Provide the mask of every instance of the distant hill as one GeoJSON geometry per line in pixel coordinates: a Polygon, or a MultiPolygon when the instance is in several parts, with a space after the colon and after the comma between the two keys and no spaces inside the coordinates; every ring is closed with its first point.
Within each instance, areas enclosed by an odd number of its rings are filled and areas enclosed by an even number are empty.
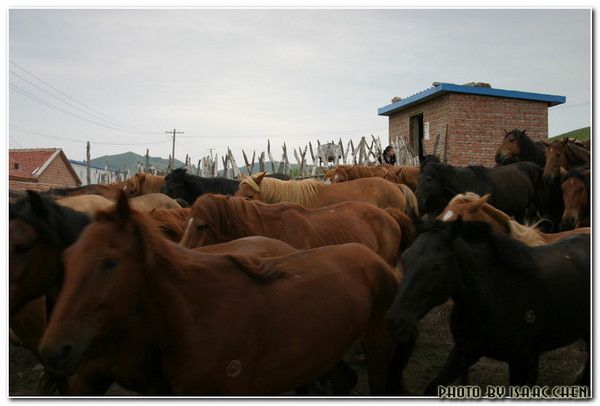
{"type": "Polygon", "coordinates": [[[575,130],[549,138],[549,140],[555,140],[566,137],[573,139],[577,139],[582,141],[589,140],[590,138],[590,127],[586,127],[575,130]]]}
{"type": "MultiPolygon", "coordinates": [[[[110,170],[120,170],[129,169],[131,173],[137,171],[137,163],[140,162],[144,165],[145,157],[130,151],[125,153],[113,155],[108,155],[95,158],[90,161],[91,165],[103,168],[107,162],[110,170]]],[[[154,166],[157,170],[165,170],[168,166],[168,160],[160,157],[149,157],[150,165],[154,166]]],[[[175,162],[175,167],[184,166],[184,163],[176,159],[175,162]]]]}

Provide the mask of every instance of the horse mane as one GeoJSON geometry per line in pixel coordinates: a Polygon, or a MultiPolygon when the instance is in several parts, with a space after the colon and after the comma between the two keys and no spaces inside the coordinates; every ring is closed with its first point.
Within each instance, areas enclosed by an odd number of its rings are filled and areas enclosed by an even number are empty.
{"type": "Polygon", "coordinates": [[[488,168],[484,167],[480,165],[469,165],[471,166],[467,166],[467,168],[471,169],[478,177],[482,182],[487,182],[488,178],[488,168]]]}
{"type": "Polygon", "coordinates": [[[270,178],[263,178],[259,185],[250,177],[246,177],[239,184],[245,184],[260,193],[264,202],[269,203],[289,202],[299,204],[306,207],[316,200],[321,190],[326,187],[323,183],[313,179],[283,181],[278,179],[270,178]]]}
{"type": "Polygon", "coordinates": [[[570,178],[576,178],[584,183],[589,194],[590,188],[590,177],[583,174],[586,170],[590,170],[588,166],[584,166],[582,167],[573,167],[563,176],[562,181],[563,183],[570,178]]]}
{"type": "Polygon", "coordinates": [[[436,163],[440,164],[442,163],[439,157],[435,155],[431,154],[423,156],[419,161],[420,163],[420,172],[423,172],[426,167],[431,163],[436,163]]]}
{"type": "Polygon", "coordinates": [[[438,220],[433,221],[419,227],[418,235],[429,232],[441,233],[445,235],[448,242],[453,245],[453,250],[459,243],[461,248],[467,251],[471,251],[475,248],[477,243],[486,242],[490,247],[495,256],[494,260],[497,264],[502,265],[502,269],[506,272],[516,272],[520,274],[537,272],[537,268],[530,251],[531,248],[524,243],[509,236],[493,232],[491,225],[485,222],[477,221],[463,221],[460,219],[452,222],[445,222],[438,220]]]}
{"type": "Polygon", "coordinates": [[[161,189],[164,183],[164,176],[155,175],[143,173],[143,177],[144,179],[143,186],[140,191],[142,194],[159,193],[161,192],[161,189]]]}
{"type": "MultiPolygon", "coordinates": [[[[540,231],[534,226],[523,225],[514,220],[504,212],[485,202],[480,208],[503,225],[511,237],[524,243],[530,246],[536,246],[545,245],[546,243],[540,231]]],[[[448,206],[457,203],[471,203],[477,201],[480,197],[477,193],[468,192],[464,194],[458,194],[449,202],[448,206]]]]}
{"type": "Polygon", "coordinates": [[[203,195],[198,198],[192,207],[191,217],[197,216],[199,211],[203,220],[212,230],[217,236],[219,240],[224,241],[245,237],[246,234],[239,232],[242,225],[246,225],[247,211],[252,209],[251,201],[246,199],[223,195],[213,194],[208,193],[203,195]],[[224,236],[221,230],[226,230],[232,238],[224,236]]]}
{"type": "Polygon", "coordinates": [[[433,161],[429,161],[426,165],[421,167],[421,172],[424,173],[432,174],[434,178],[444,182],[448,181],[456,173],[456,169],[452,166],[444,163],[433,161]]]}
{"type": "Polygon", "coordinates": [[[66,245],[72,244],[77,238],[83,228],[89,224],[90,220],[86,214],[56,204],[51,198],[37,193],[35,208],[32,204],[30,196],[26,195],[16,202],[9,205],[9,220],[22,219],[36,229],[41,235],[62,241],[66,245]]]}
{"type": "Polygon", "coordinates": [[[70,196],[71,193],[84,192],[87,194],[102,194],[98,189],[109,189],[105,185],[95,184],[91,185],[85,185],[77,187],[71,188],[52,188],[47,191],[42,193],[43,195],[64,196],[70,196]]]}
{"type": "Polygon", "coordinates": [[[416,196],[412,190],[408,186],[404,184],[397,184],[405,198],[406,202],[406,212],[411,218],[415,220],[419,219],[419,214],[418,201],[416,196]]]}
{"type": "MultiPolygon", "coordinates": [[[[136,210],[129,207],[127,222],[132,224],[142,246],[145,266],[151,269],[158,269],[161,274],[178,281],[178,283],[185,284],[185,271],[190,266],[198,266],[198,258],[206,258],[206,254],[199,253],[185,248],[165,238],[160,231],[158,225],[150,219],[148,214],[136,210]],[[163,272],[168,265],[171,272],[163,272]]],[[[267,261],[262,261],[259,257],[249,256],[239,256],[226,254],[229,261],[233,262],[255,281],[264,282],[286,276],[285,271],[275,268],[267,261]]],[[[119,215],[119,202],[114,208],[97,213],[96,220],[100,222],[111,222],[122,223],[123,219],[119,215]]],[[[213,259],[213,255],[208,255],[213,259]]]]}

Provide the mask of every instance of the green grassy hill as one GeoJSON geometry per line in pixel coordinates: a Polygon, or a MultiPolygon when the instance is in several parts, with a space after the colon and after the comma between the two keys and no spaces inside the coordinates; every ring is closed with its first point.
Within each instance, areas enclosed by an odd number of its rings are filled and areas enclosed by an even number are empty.
{"type": "Polygon", "coordinates": [[[555,140],[566,137],[573,139],[577,139],[581,141],[589,140],[590,138],[590,127],[586,127],[575,130],[549,138],[549,140],[555,140]]]}
{"type": "MultiPolygon", "coordinates": [[[[111,170],[117,170],[128,169],[134,173],[137,169],[137,163],[141,161],[142,165],[145,161],[145,157],[130,151],[125,153],[113,155],[108,155],[95,158],[90,161],[91,165],[103,168],[106,162],[108,165],[111,170]]],[[[168,167],[168,160],[160,157],[149,157],[150,164],[160,171],[168,167]]],[[[175,162],[175,168],[184,166],[184,163],[176,159],[175,162]]]]}

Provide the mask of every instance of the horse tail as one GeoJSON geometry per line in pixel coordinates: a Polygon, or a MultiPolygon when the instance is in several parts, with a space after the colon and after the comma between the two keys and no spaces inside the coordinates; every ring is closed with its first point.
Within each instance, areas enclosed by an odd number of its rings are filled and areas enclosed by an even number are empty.
{"type": "Polygon", "coordinates": [[[404,250],[414,241],[415,235],[415,229],[413,221],[404,213],[400,209],[396,208],[386,208],[385,211],[391,216],[392,216],[397,223],[400,227],[401,231],[401,236],[400,251],[404,250]]]}
{"type": "Polygon", "coordinates": [[[418,202],[416,196],[412,190],[408,186],[404,184],[396,184],[400,189],[406,200],[406,207],[405,212],[415,221],[419,219],[419,215],[418,202]]]}

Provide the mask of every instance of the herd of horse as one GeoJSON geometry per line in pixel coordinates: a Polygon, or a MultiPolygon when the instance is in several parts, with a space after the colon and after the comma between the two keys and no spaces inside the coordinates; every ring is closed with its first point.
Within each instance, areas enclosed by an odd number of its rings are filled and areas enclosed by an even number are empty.
{"type": "MultiPolygon", "coordinates": [[[[240,179],[202,178],[177,168],[165,177],[139,173],[121,183],[27,193],[9,204],[9,305],[12,342],[30,349],[45,367],[44,392],[83,396],[104,394],[113,382],[144,395],[275,395],[291,391],[306,395],[312,382],[326,380],[334,395],[348,394],[357,382],[356,372],[347,365],[348,354],[361,355],[372,395],[404,395],[403,372],[415,344],[419,320],[435,307],[449,301],[454,303],[449,321],[455,345],[441,371],[425,390],[425,395],[435,395],[439,385],[449,385],[468,374],[469,367],[484,355],[508,363],[510,385],[535,385],[540,354],[582,339],[590,345],[590,146],[567,140],[534,143],[523,130],[507,132],[497,152],[495,168],[450,166],[431,155],[423,158],[419,167],[379,166],[338,166],[327,171],[322,179],[297,180],[261,173],[240,179]]],[[[589,355],[574,382],[590,386],[589,355]]]]}

